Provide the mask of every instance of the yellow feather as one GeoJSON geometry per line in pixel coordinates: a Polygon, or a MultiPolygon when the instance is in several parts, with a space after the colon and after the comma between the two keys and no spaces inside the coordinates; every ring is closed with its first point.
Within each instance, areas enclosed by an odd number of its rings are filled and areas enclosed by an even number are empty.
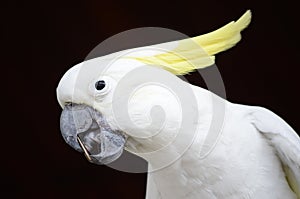
{"type": "Polygon", "coordinates": [[[239,20],[235,22],[231,22],[228,24],[215,31],[189,39],[180,40],[177,47],[171,51],[152,56],[134,57],[129,57],[150,65],[152,65],[163,68],[177,75],[183,75],[193,71],[198,68],[203,68],[214,64],[214,55],[220,52],[228,49],[234,46],[241,38],[240,32],[248,26],[251,20],[251,13],[249,9],[239,20]]]}
{"type": "Polygon", "coordinates": [[[248,26],[251,20],[251,13],[249,9],[239,20],[235,22],[231,22],[219,29],[207,34],[201,35],[197,37],[191,38],[194,40],[210,55],[213,55],[226,50],[232,47],[241,40],[241,36],[240,32],[248,26]]]}
{"type": "Polygon", "coordinates": [[[298,184],[295,176],[289,167],[284,165],[283,168],[285,172],[288,183],[293,191],[294,191],[297,197],[297,199],[300,199],[300,185],[298,184]]]}

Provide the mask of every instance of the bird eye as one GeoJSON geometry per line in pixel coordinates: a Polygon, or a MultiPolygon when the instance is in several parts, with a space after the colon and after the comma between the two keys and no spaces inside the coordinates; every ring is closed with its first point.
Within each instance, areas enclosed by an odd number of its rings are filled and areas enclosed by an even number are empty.
{"type": "Polygon", "coordinates": [[[95,88],[98,90],[102,90],[105,86],[106,84],[104,80],[100,80],[95,83],[95,88]]]}

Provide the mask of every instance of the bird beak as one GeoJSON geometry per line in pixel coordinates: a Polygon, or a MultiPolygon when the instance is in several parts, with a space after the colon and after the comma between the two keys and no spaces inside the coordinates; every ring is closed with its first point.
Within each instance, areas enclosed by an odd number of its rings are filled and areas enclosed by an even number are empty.
{"type": "Polygon", "coordinates": [[[99,164],[108,164],[114,161],[121,156],[126,142],[126,138],[124,133],[120,131],[112,130],[101,113],[89,106],[81,104],[70,104],[65,106],[64,110],[62,112],[60,120],[60,126],[62,135],[65,141],[71,146],[78,151],[83,152],[88,161],[92,163],[99,164]]]}

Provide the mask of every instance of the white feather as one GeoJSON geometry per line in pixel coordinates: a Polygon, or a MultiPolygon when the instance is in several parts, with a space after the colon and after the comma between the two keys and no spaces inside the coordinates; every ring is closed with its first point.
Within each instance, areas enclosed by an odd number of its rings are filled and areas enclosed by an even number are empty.
{"type": "MultiPolygon", "coordinates": [[[[213,151],[204,159],[199,158],[200,142],[196,140],[189,150],[177,161],[168,167],[158,171],[148,174],[149,179],[147,189],[147,199],[157,198],[157,194],[162,198],[187,198],[191,199],[198,198],[208,199],[212,198],[233,199],[256,199],[260,198],[269,199],[279,198],[292,199],[296,199],[296,196],[286,180],[285,174],[282,166],[282,162],[288,165],[295,173],[297,180],[299,175],[299,137],[292,131],[290,127],[277,116],[261,108],[233,104],[226,101],[226,116],[223,129],[219,140],[213,151]],[[274,134],[279,138],[273,139],[270,146],[270,140],[265,137],[270,135],[261,134],[266,128],[270,134],[274,134]],[[283,158],[279,155],[276,155],[280,153],[284,154],[283,158]]],[[[201,111],[201,117],[198,124],[199,128],[198,134],[203,134],[207,133],[209,126],[209,122],[201,122],[205,117],[208,121],[212,114],[210,111],[211,104],[209,99],[213,94],[205,91],[200,88],[195,87],[193,88],[198,100],[199,111],[201,111]]],[[[150,165],[162,160],[153,158],[149,163],[150,165]]]]}

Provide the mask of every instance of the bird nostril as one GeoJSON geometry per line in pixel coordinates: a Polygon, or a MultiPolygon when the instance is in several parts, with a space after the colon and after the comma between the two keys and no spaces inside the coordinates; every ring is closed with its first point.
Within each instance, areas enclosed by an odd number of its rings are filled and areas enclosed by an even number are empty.
{"type": "Polygon", "coordinates": [[[66,106],[72,107],[73,105],[73,103],[71,102],[66,102],[65,105],[66,106]]]}

